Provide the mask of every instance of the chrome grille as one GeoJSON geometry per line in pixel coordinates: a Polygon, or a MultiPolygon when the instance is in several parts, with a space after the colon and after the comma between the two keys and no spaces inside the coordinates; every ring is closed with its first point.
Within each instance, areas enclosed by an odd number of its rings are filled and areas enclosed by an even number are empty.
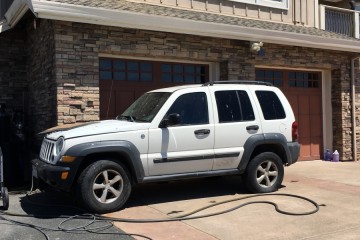
{"type": "Polygon", "coordinates": [[[51,141],[45,138],[42,143],[41,149],[40,152],[40,159],[46,162],[52,163],[53,161],[53,151],[55,143],[55,141],[51,141]]]}

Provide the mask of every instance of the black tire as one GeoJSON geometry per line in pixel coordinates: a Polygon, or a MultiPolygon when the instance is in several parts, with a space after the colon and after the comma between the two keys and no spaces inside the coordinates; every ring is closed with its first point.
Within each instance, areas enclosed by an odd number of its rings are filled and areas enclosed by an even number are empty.
{"type": "Polygon", "coordinates": [[[245,174],[243,175],[243,179],[245,183],[248,190],[253,193],[267,193],[275,191],[280,187],[283,180],[284,174],[284,167],[282,162],[280,158],[277,154],[270,152],[264,152],[254,157],[249,163],[246,170],[245,174]]]}
{"type": "Polygon", "coordinates": [[[3,187],[2,190],[2,194],[1,194],[3,202],[3,206],[1,207],[5,210],[8,210],[9,206],[9,198],[8,189],[5,187],[3,187]]]}
{"type": "Polygon", "coordinates": [[[89,211],[102,214],[103,213],[113,212],[121,209],[128,199],[130,195],[132,186],[130,180],[130,175],[126,167],[119,163],[109,160],[99,160],[85,168],[80,175],[77,182],[77,195],[84,206],[89,211]]]}

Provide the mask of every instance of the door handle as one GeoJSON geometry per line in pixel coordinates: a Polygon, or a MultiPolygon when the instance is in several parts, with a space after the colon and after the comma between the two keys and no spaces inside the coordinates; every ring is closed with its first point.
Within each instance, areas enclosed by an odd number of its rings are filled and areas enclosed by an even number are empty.
{"type": "Polygon", "coordinates": [[[258,130],[259,128],[259,126],[257,125],[250,125],[252,126],[248,126],[247,125],[246,130],[258,130]]]}
{"type": "Polygon", "coordinates": [[[194,133],[196,135],[201,135],[210,134],[210,129],[202,129],[200,130],[195,130],[194,133]]]}

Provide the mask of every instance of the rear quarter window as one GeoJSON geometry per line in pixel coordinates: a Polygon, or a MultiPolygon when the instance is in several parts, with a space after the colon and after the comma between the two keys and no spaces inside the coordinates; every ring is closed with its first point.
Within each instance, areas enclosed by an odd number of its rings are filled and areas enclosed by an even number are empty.
{"type": "Polygon", "coordinates": [[[260,104],[263,115],[265,120],[269,120],[282,119],[286,118],[286,115],[282,104],[280,100],[276,94],[274,92],[270,91],[255,91],[256,95],[260,104]]]}

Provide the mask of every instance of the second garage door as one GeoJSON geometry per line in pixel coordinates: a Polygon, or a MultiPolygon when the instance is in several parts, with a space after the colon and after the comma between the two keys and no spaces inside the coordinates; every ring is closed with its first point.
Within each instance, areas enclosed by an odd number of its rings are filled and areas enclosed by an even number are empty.
{"type": "Polygon", "coordinates": [[[296,119],[299,123],[299,142],[301,145],[300,160],[309,160],[320,159],[323,147],[322,120],[322,99],[321,76],[321,72],[285,70],[264,69],[256,69],[256,80],[269,82],[278,87],[282,90],[288,99],[293,109],[296,119]]]}

